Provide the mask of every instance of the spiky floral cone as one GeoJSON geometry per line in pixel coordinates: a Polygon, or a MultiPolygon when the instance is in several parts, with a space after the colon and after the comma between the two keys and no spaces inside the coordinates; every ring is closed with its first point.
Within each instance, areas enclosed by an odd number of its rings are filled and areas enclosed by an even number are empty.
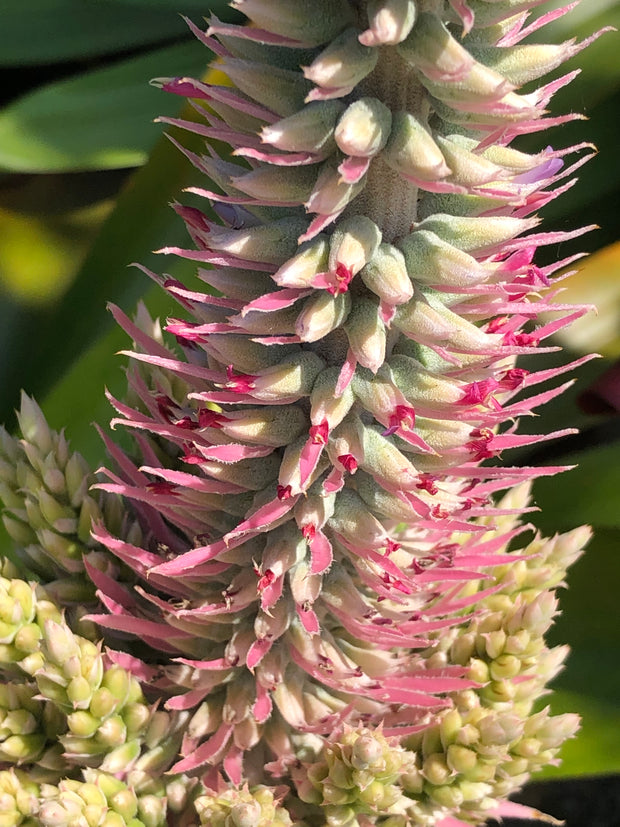
{"type": "MultiPolygon", "coordinates": [[[[586,310],[554,303],[553,273],[568,261],[541,268],[534,263],[535,249],[582,233],[536,233],[536,211],[572,184],[571,174],[591,153],[588,144],[527,155],[508,146],[515,137],[567,121],[576,116],[547,117],[547,102],[572,74],[524,94],[518,89],[556,67],[587,44],[523,45],[526,36],[564,11],[548,11],[527,26],[528,10],[543,0],[235,0],[251,25],[231,27],[212,18],[209,32],[194,31],[217,55],[235,90],[181,78],[159,82],[166,90],[192,98],[207,124],[166,120],[233,147],[233,161],[185,152],[219,190],[193,189],[209,200],[217,221],[193,207],[177,206],[197,249],[166,249],[203,265],[198,274],[220,297],[150,274],[183,308],[188,318],[167,321],[181,352],[172,348],[142,309],[135,324],[118,309],[113,314],[135,342],[128,402],[112,399],[119,423],[137,432],[135,457],[107,442],[116,465],[100,488],[126,497],[141,528],[132,535],[98,522],[92,536],[135,573],[135,587],[95,568],[88,569],[107,612],[91,616],[104,629],[141,638],[143,662],[131,660],[135,673],[165,698],[169,710],[193,710],[173,772],[199,774],[208,790],[199,812],[228,825],[268,818],[354,827],[480,822],[573,732],[575,719],[531,715],[532,704],[565,655],[546,652],[542,637],[556,609],[551,593],[563,561],[538,572],[532,550],[509,551],[528,501],[524,495],[496,502],[495,493],[563,469],[480,465],[508,449],[564,434],[520,435],[517,421],[563,390],[529,391],[571,367],[531,373],[515,366],[516,356],[549,351],[540,343],[586,310]],[[352,772],[356,742],[370,749],[365,776],[352,772]],[[406,753],[408,770],[382,768],[387,766],[406,753]],[[537,325],[537,315],[553,309],[556,320],[537,325]],[[280,779],[293,790],[282,804],[280,779]],[[222,793],[222,772],[232,785],[222,793]]],[[[578,533],[566,541],[574,558],[585,538],[578,533]]]]}

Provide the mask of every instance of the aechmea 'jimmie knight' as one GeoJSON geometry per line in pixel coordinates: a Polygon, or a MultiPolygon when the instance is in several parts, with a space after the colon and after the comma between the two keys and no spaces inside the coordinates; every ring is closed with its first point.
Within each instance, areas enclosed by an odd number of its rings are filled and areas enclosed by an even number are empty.
{"type": "Polygon", "coordinates": [[[119,424],[135,433],[135,452],[125,453],[105,436],[112,462],[90,496],[74,481],[80,465],[27,399],[22,412],[23,443],[3,436],[0,470],[8,530],[27,549],[23,564],[44,583],[34,588],[4,572],[1,658],[13,680],[0,703],[9,724],[0,729],[0,761],[40,766],[30,781],[19,769],[0,773],[3,798],[25,823],[168,825],[342,827],[446,827],[483,823],[489,815],[529,812],[505,801],[536,769],[553,762],[560,746],[577,728],[576,715],[554,716],[538,703],[567,653],[545,647],[544,636],[557,610],[554,590],[588,538],[587,530],[522,542],[531,480],[564,469],[515,467],[498,459],[504,450],[567,434],[521,435],[518,421],[563,390],[562,379],[544,391],[536,387],[575,366],[531,373],[515,365],[518,356],[550,351],[548,337],[585,311],[556,302],[553,274],[571,260],[537,266],[536,248],[581,234],[538,231],[537,210],[573,184],[572,174],[592,153],[588,144],[528,155],[509,146],[514,138],[570,120],[546,114],[548,101],[575,73],[536,88],[532,84],[587,44],[524,45],[525,37],[575,6],[529,15],[540,0],[234,0],[250,22],[242,27],[211,19],[206,33],[194,28],[233,85],[219,86],[184,78],[159,80],[163,89],[192,99],[201,121],[164,120],[232,147],[232,157],[185,152],[216,189],[195,188],[207,201],[206,212],[176,203],[195,248],[164,250],[197,261],[205,292],[148,272],[183,308],[162,332],[142,307],[134,322],[116,308],[113,315],[134,341],[126,401],[111,399],[119,424]],[[15,729],[26,713],[40,737],[26,741],[15,729]],[[103,657],[88,639],[103,634],[110,647],[103,657]],[[57,608],[70,606],[71,631],[57,608]]]}

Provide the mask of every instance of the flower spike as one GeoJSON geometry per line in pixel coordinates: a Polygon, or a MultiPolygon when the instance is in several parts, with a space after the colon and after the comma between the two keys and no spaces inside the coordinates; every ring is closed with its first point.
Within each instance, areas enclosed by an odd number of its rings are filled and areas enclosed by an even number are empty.
{"type": "Polygon", "coordinates": [[[46,586],[30,583],[5,563],[0,580],[0,734],[0,788],[12,823],[243,827],[463,827],[505,814],[532,815],[506,800],[538,769],[556,762],[559,748],[579,728],[576,715],[553,716],[537,703],[563,664],[565,647],[549,648],[544,638],[557,612],[556,590],[590,536],[584,528],[548,539],[529,533],[530,481],[566,469],[514,467],[509,450],[571,433],[522,434],[519,420],[562,392],[563,367],[527,372],[515,360],[558,349],[546,339],[589,309],[557,303],[556,265],[536,265],[536,248],[575,238],[586,230],[545,232],[535,211],[567,190],[593,148],[586,144],[528,154],[512,148],[512,139],[576,118],[546,114],[549,101],[575,74],[523,91],[590,43],[527,44],[526,37],[576,5],[545,11],[528,25],[528,12],[545,0],[233,0],[246,25],[210,20],[207,32],[189,27],[214,53],[231,86],[177,77],[155,82],[166,91],[192,99],[200,120],[162,119],[207,141],[202,153],[181,149],[208,184],[189,188],[209,209],[173,204],[192,241],[160,251],[197,262],[201,288],[144,270],[179,307],[161,329],[142,306],[133,320],[114,307],[113,316],[130,338],[127,398],[115,399],[112,426],[130,432],[122,447],[103,435],[111,459],[96,479],[26,397],[19,415],[22,441],[0,431],[0,487],[6,528],[18,544],[25,577],[37,576],[46,586]],[[222,140],[232,151],[218,158],[222,140]]]}

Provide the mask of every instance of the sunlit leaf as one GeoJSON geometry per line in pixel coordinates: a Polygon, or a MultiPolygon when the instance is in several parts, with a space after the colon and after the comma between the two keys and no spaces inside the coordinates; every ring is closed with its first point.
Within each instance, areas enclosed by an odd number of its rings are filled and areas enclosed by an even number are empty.
{"type": "Polygon", "coordinates": [[[33,215],[0,208],[0,289],[19,302],[36,305],[44,305],[57,301],[71,283],[85,255],[97,229],[110,209],[110,202],[102,202],[68,213],[46,215],[33,215]]]}
{"type": "Polygon", "coordinates": [[[118,63],[112,66],[48,85],[15,101],[0,113],[0,168],[22,172],[41,172],[129,167],[142,164],[161,132],[151,121],[159,114],[177,114],[180,100],[174,95],[167,95],[148,85],[153,76],[186,74],[201,75],[210,58],[209,52],[197,41],[190,39],[185,42],[118,63]]]}

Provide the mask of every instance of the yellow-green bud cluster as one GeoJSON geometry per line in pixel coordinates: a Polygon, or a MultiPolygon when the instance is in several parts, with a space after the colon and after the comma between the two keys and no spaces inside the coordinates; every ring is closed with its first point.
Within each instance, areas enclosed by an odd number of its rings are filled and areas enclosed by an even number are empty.
{"type": "MultiPolygon", "coordinates": [[[[477,615],[465,626],[440,634],[436,649],[428,651],[429,665],[455,664],[467,668],[469,678],[481,685],[453,694],[454,708],[441,713],[432,727],[404,741],[405,746],[416,754],[415,771],[418,775],[417,809],[408,809],[409,816],[418,820],[414,823],[435,824],[429,814],[444,806],[457,817],[469,822],[482,821],[498,801],[520,788],[532,773],[553,763],[563,742],[575,734],[579,723],[577,715],[550,716],[548,708],[533,713],[535,704],[545,692],[546,685],[560,670],[568,649],[564,647],[549,649],[543,639],[558,609],[553,589],[562,583],[567,567],[580,555],[589,536],[587,528],[577,530],[548,539],[537,537],[525,548],[513,554],[527,558],[493,569],[497,580],[480,581],[479,588],[501,585],[501,589],[479,600],[477,615]]],[[[499,536],[511,525],[496,528],[485,537],[499,536]]],[[[525,489],[507,495],[505,505],[511,497],[528,497],[525,489]]]]}
{"type": "Polygon", "coordinates": [[[40,789],[39,785],[31,780],[26,772],[12,768],[0,771],[0,826],[5,827],[36,827],[40,823],[36,817],[38,810],[40,789]]]}
{"type": "Polygon", "coordinates": [[[293,823],[287,810],[279,802],[286,788],[274,790],[265,786],[260,785],[252,788],[228,789],[220,793],[208,791],[196,799],[195,804],[200,820],[200,824],[206,827],[269,827],[279,825],[283,827],[292,827],[293,823]]]}
{"type": "MultiPolygon", "coordinates": [[[[378,816],[404,812],[408,802],[406,795],[410,790],[410,780],[416,773],[416,756],[384,737],[381,731],[361,728],[345,731],[339,739],[326,744],[320,760],[308,767],[307,780],[298,782],[298,791],[300,798],[308,803],[321,806],[329,827],[358,827],[358,815],[378,816]]],[[[415,782],[412,792],[418,790],[415,782]]]]}
{"type": "Polygon", "coordinates": [[[57,786],[42,784],[40,792],[38,818],[38,823],[44,827],[134,827],[164,827],[166,820],[165,798],[154,802],[152,796],[141,798],[127,785],[110,774],[87,768],[84,772],[84,781],[68,779],[63,780],[57,786]]]}
{"type": "Polygon", "coordinates": [[[20,669],[32,675],[41,664],[40,641],[43,636],[43,628],[46,620],[61,621],[61,612],[40,586],[20,579],[0,577],[0,668],[6,668],[13,664],[19,664],[20,669]]]}
{"type": "MultiPolygon", "coordinates": [[[[54,744],[55,740],[64,729],[64,718],[53,705],[45,704],[37,698],[37,686],[30,682],[23,683],[9,682],[0,684],[0,761],[22,765],[39,761],[46,747],[54,744]]],[[[49,765],[51,756],[47,754],[44,764],[49,765]]],[[[52,746],[52,751],[57,752],[52,746]]]]}
{"type": "Polygon", "coordinates": [[[122,667],[115,665],[105,669],[100,647],[73,633],[64,622],[48,621],[45,626],[45,635],[40,650],[45,661],[35,675],[40,694],[64,711],[67,716],[68,733],[60,738],[66,753],[75,762],[91,763],[92,757],[105,755],[101,768],[111,772],[125,770],[140,755],[142,740],[151,716],[151,711],[144,698],[139,682],[122,667]]]}
{"type": "MultiPolygon", "coordinates": [[[[423,733],[406,739],[405,745],[416,753],[416,770],[419,787],[418,796],[422,809],[427,810],[430,801],[438,807],[447,807],[454,816],[473,823],[484,821],[499,799],[507,796],[522,786],[532,772],[552,763],[563,741],[575,734],[579,719],[572,714],[550,717],[548,709],[524,719],[511,706],[504,711],[484,706],[475,691],[467,690],[457,695],[454,708],[439,715],[437,723],[423,733]]],[[[416,807],[407,809],[411,817],[416,811],[416,807]]]]}
{"type": "Polygon", "coordinates": [[[64,779],[57,784],[37,783],[31,780],[25,771],[12,769],[0,771],[0,827],[166,827],[166,798],[149,795],[140,796],[124,782],[107,773],[92,769],[83,770],[84,780],[64,779]]]}
{"type": "MultiPolygon", "coordinates": [[[[24,393],[18,418],[22,439],[12,438],[4,428],[0,428],[0,500],[4,506],[3,521],[7,532],[19,546],[24,565],[47,582],[84,571],[83,555],[93,544],[90,533],[92,519],[101,519],[101,508],[88,491],[95,480],[86,462],[79,453],[72,452],[63,433],[51,430],[37,404],[24,393]]],[[[71,581],[71,601],[78,603],[93,597],[94,589],[86,577],[71,581]]]]}

